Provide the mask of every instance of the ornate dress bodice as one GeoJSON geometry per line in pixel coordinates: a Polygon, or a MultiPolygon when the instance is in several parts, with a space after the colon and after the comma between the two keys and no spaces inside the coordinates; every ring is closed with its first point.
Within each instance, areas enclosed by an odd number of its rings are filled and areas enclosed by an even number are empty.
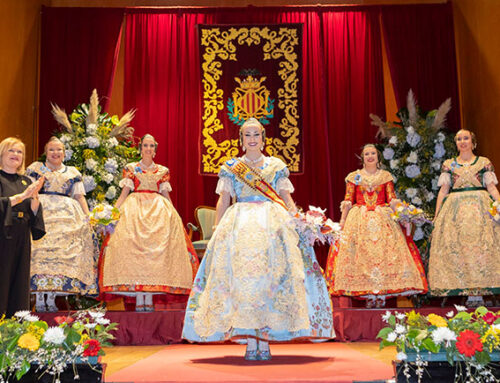
{"type": "Polygon", "coordinates": [[[391,174],[384,170],[379,170],[373,175],[368,175],[360,170],[358,170],[349,174],[346,178],[346,194],[344,200],[352,203],[353,205],[364,206],[369,210],[373,210],[378,206],[384,206],[396,197],[394,187],[393,178],[391,174]]]}
{"type": "Polygon", "coordinates": [[[33,179],[37,180],[44,175],[45,181],[40,192],[42,194],[56,194],[71,197],[74,191],[75,184],[82,181],[82,175],[75,167],[63,165],[59,170],[51,170],[43,162],[35,162],[29,166],[26,171],[26,175],[33,179]]]}
{"type": "Polygon", "coordinates": [[[445,183],[450,184],[452,191],[454,191],[473,188],[473,189],[486,187],[489,182],[493,181],[496,183],[496,178],[494,175],[494,169],[492,163],[487,158],[478,156],[471,164],[460,164],[456,158],[446,160],[443,164],[442,169],[442,178],[441,183],[445,183]]]}
{"type": "MultiPolygon", "coordinates": [[[[235,160],[231,160],[222,166],[219,172],[220,181],[217,190],[217,194],[222,190],[227,191],[240,202],[249,202],[268,201],[268,198],[262,195],[259,191],[255,190],[243,182],[229,170],[227,164],[235,160]]],[[[254,168],[257,173],[278,192],[283,189],[293,192],[293,187],[288,179],[289,173],[285,163],[281,160],[275,157],[265,157],[263,166],[254,168]]]]}
{"type": "MultiPolygon", "coordinates": [[[[162,189],[162,184],[167,183],[168,185],[167,190],[170,191],[170,186],[169,181],[170,177],[169,168],[156,164],[148,169],[143,169],[139,163],[131,163],[126,165],[123,171],[123,180],[131,180],[132,183],[126,181],[125,185],[130,187],[133,192],[152,192],[161,193],[162,189]]],[[[122,182],[119,186],[123,186],[122,182]]]]}

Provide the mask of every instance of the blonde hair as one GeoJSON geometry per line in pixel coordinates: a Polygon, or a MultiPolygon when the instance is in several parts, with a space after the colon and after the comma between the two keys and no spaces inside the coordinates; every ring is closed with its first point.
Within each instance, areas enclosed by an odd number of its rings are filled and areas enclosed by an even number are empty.
{"type": "Polygon", "coordinates": [[[56,136],[52,136],[45,145],[44,148],[44,152],[46,156],[47,154],[47,149],[49,144],[53,142],[57,142],[61,144],[63,149],[63,154],[65,154],[65,146],[63,142],[57,137],[56,136]]]}
{"type": "Polygon", "coordinates": [[[3,155],[10,149],[14,146],[17,145],[21,146],[23,154],[22,158],[22,162],[21,164],[16,171],[20,175],[24,174],[25,170],[25,146],[23,142],[19,139],[15,137],[9,137],[0,142],[0,168],[4,169],[3,168],[3,155]]]}
{"type": "Polygon", "coordinates": [[[252,117],[248,119],[241,125],[239,132],[240,147],[241,146],[243,146],[243,133],[244,129],[250,126],[257,126],[261,131],[262,139],[264,146],[266,137],[265,130],[264,126],[256,119],[256,118],[252,117]]]}
{"type": "Polygon", "coordinates": [[[477,141],[476,136],[471,130],[465,129],[461,129],[455,134],[454,139],[455,143],[457,142],[457,138],[459,133],[464,132],[469,132],[469,134],[470,134],[473,147],[473,149],[475,149],[477,145],[477,141]]]}

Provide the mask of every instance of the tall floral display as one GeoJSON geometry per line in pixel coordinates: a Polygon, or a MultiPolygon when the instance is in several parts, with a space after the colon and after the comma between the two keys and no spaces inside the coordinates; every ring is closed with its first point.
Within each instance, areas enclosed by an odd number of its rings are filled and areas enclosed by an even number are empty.
{"type": "MultiPolygon", "coordinates": [[[[446,132],[445,127],[446,116],[451,107],[450,99],[446,100],[438,109],[427,112],[420,110],[417,104],[412,91],[410,89],[407,99],[407,107],[398,111],[397,116],[400,121],[396,122],[383,122],[378,116],[370,115],[373,125],[378,126],[382,143],[379,147],[383,155],[382,162],[393,175],[396,181],[396,192],[399,198],[408,202],[423,210],[430,219],[434,216],[436,200],[439,189],[438,184],[442,164],[446,158],[450,158],[456,154],[456,147],[454,143],[452,134],[446,132]]],[[[415,228],[413,238],[424,256],[425,252],[432,229],[432,224],[428,222],[420,222],[415,228]]]]}
{"type": "Polygon", "coordinates": [[[133,128],[128,125],[134,116],[134,111],[127,112],[120,120],[117,115],[111,116],[106,113],[102,113],[99,105],[96,89],[91,96],[89,104],[79,104],[69,116],[57,106],[53,105],[53,114],[56,120],[64,129],[56,134],[65,145],[65,164],[75,166],[82,174],[89,208],[93,209],[98,203],[114,203],[120,194],[118,185],[121,178],[121,172],[126,163],[137,160],[139,156],[138,149],[134,146],[133,135],[133,128]]]}

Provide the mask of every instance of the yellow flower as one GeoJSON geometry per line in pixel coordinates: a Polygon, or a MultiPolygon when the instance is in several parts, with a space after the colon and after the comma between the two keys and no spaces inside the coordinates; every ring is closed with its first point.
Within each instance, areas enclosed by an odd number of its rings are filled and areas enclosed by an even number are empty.
{"type": "Polygon", "coordinates": [[[413,310],[411,312],[407,313],[407,322],[410,326],[414,326],[414,327],[419,325],[421,320],[421,315],[413,310]]]}
{"type": "Polygon", "coordinates": [[[86,159],[97,158],[95,151],[91,149],[85,149],[82,154],[83,158],[86,159]]]}
{"type": "Polygon", "coordinates": [[[488,329],[485,333],[481,339],[481,342],[488,347],[489,352],[493,352],[493,348],[498,348],[500,345],[500,329],[495,328],[491,326],[488,329]]]}
{"type": "Polygon", "coordinates": [[[100,136],[107,137],[109,134],[111,130],[111,129],[105,126],[100,126],[98,129],[98,133],[100,136]]]}
{"type": "Polygon", "coordinates": [[[45,332],[45,329],[39,326],[32,324],[30,324],[27,329],[29,333],[33,334],[37,339],[41,339],[41,338],[45,332]]]}
{"type": "Polygon", "coordinates": [[[78,118],[82,116],[81,114],[74,112],[70,115],[70,117],[71,121],[75,122],[78,118]]]}
{"type": "Polygon", "coordinates": [[[79,342],[77,343],[82,344],[88,339],[89,339],[89,338],[88,334],[82,334],[79,342]]]}
{"type": "Polygon", "coordinates": [[[435,325],[437,327],[447,327],[447,321],[442,317],[438,315],[434,314],[429,314],[427,317],[427,319],[431,325],[435,325]]]}
{"type": "Polygon", "coordinates": [[[111,121],[114,125],[118,125],[120,121],[119,117],[117,115],[113,115],[111,119],[111,121]]]}
{"type": "Polygon", "coordinates": [[[105,197],[105,193],[98,193],[96,199],[100,202],[104,201],[105,197]]]}
{"type": "Polygon", "coordinates": [[[39,348],[40,344],[39,340],[36,336],[31,333],[26,333],[22,335],[21,336],[18,341],[18,345],[19,347],[27,349],[31,351],[35,351],[39,348]]]}

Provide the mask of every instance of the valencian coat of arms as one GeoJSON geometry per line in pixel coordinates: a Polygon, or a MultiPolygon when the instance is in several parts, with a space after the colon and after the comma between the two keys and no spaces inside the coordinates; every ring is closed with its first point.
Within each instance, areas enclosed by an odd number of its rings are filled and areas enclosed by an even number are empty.
{"type": "Polygon", "coordinates": [[[229,119],[237,125],[241,126],[248,118],[253,117],[257,119],[264,125],[268,125],[273,116],[274,100],[270,98],[270,92],[263,84],[267,77],[261,77],[260,79],[254,78],[251,74],[242,80],[239,77],[235,77],[235,81],[240,85],[232,92],[232,98],[229,98],[227,105],[229,119]]]}

